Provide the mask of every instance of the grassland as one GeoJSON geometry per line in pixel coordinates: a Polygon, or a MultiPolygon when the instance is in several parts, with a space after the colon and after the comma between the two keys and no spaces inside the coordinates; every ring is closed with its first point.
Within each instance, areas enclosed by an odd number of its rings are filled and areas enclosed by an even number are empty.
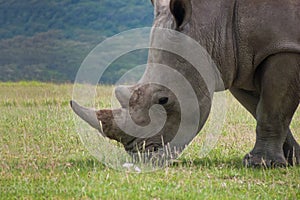
{"type": "MultiPolygon", "coordinates": [[[[82,144],[76,131],[74,123],[74,116],[70,109],[68,104],[72,94],[72,85],[59,85],[31,82],[21,83],[0,83],[0,199],[157,199],[294,199],[300,199],[300,167],[292,167],[281,169],[247,169],[242,166],[241,159],[252,148],[255,138],[255,120],[228,94],[228,109],[226,123],[222,131],[222,136],[213,150],[205,157],[200,159],[197,154],[199,148],[197,141],[193,143],[179,164],[155,172],[135,174],[116,171],[105,166],[92,157],[82,144]]],[[[300,136],[300,110],[298,110],[291,126],[299,142],[300,136]]],[[[101,90],[109,93],[112,88],[104,86],[101,90]]],[[[108,99],[102,98],[103,105],[109,105],[108,99]]]]}

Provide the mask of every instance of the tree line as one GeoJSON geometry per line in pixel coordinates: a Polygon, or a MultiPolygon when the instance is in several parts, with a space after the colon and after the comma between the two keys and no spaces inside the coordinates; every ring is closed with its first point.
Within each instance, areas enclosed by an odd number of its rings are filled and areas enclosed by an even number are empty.
{"type": "MultiPolygon", "coordinates": [[[[70,82],[74,81],[77,71],[81,63],[88,53],[98,44],[106,38],[123,31],[140,27],[151,26],[153,18],[153,10],[150,0],[88,0],[84,1],[74,0],[32,0],[22,1],[15,0],[11,1],[0,1],[0,81],[9,81],[32,80],[58,82],[70,82]]],[[[137,64],[143,64],[147,56],[145,51],[131,55],[124,56],[113,63],[105,73],[101,80],[104,83],[110,84],[115,82],[125,72],[137,64]]]]}

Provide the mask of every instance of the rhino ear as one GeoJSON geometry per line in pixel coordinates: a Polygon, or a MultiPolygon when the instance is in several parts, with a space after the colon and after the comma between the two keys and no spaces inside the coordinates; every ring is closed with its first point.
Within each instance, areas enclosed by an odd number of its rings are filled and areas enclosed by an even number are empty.
{"type": "Polygon", "coordinates": [[[188,23],[191,18],[192,12],[192,5],[190,0],[171,0],[170,3],[170,10],[175,19],[176,23],[176,30],[180,30],[188,23]]]}

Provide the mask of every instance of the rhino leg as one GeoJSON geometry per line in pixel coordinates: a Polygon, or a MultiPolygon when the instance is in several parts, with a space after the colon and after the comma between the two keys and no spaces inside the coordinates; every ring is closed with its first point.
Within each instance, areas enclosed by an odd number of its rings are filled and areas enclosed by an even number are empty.
{"type": "MultiPolygon", "coordinates": [[[[251,153],[246,155],[244,160],[244,164],[248,166],[261,166],[265,164],[269,166],[274,164],[285,165],[285,161],[282,158],[282,154],[283,153],[279,152],[279,159],[278,156],[278,150],[272,148],[266,151],[262,149],[257,151],[254,147],[254,149],[251,153]]],[[[252,114],[255,119],[257,115],[257,109],[260,99],[260,95],[256,92],[252,92],[239,89],[231,89],[230,91],[241,104],[252,114]]],[[[294,138],[288,126],[287,125],[286,137],[282,146],[284,156],[290,165],[300,164],[300,147],[294,138]]],[[[268,136],[264,139],[268,141],[268,136]]],[[[257,143],[256,148],[259,147],[257,143]]],[[[291,96],[296,96],[295,94],[291,96]]],[[[297,105],[293,107],[297,107],[297,105]]],[[[269,140],[272,141],[272,139],[269,140]]]]}
{"type": "Polygon", "coordinates": [[[257,73],[257,77],[260,94],[260,98],[257,106],[256,115],[257,122],[256,137],[256,143],[253,150],[245,157],[245,162],[251,166],[265,166],[269,167],[278,166],[286,166],[287,162],[284,156],[284,144],[288,137],[289,127],[290,123],[299,103],[300,93],[299,78],[300,54],[284,53],[269,56],[259,67],[259,71],[257,73]]]}
{"type": "MultiPolygon", "coordinates": [[[[255,119],[256,119],[256,113],[257,107],[259,100],[259,94],[255,92],[246,91],[246,90],[232,88],[230,91],[237,100],[250,112],[255,119]]],[[[287,137],[283,145],[283,147],[284,155],[290,166],[291,165],[300,164],[300,147],[296,140],[295,140],[291,131],[289,127],[287,134],[287,137]]],[[[246,164],[246,161],[243,162],[246,164]]]]}

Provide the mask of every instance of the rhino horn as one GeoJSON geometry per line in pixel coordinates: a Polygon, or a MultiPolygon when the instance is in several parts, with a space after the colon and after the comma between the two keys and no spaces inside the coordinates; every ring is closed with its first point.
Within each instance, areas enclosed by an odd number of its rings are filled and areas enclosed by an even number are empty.
{"type": "Polygon", "coordinates": [[[115,88],[115,95],[117,99],[120,103],[122,107],[123,108],[127,108],[129,103],[129,98],[130,100],[131,94],[130,87],[128,86],[124,86],[122,85],[115,88]]]}
{"type": "Polygon", "coordinates": [[[98,120],[97,115],[95,110],[88,108],[86,108],[80,105],[76,102],[74,101],[70,101],[70,105],[73,110],[79,117],[85,121],[91,126],[96,129],[102,134],[104,134],[103,132],[102,125],[101,121],[98,120]]]}

